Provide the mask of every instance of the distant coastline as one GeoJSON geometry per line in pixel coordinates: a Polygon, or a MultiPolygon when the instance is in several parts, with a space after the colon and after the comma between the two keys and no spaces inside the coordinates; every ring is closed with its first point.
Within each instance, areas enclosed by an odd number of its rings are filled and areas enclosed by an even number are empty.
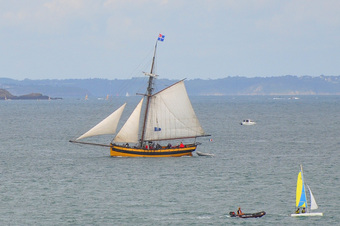
{"type": "Polygon", "coordinates": [[[48,100],[63,99],[61,98],[52,98],[48,96],[44,95],[43,95],[40,93],[33,93],[17,96],[13,95],[8,91],[4,89],[0,89],[0,100],[48,100]]]}
{"type": "MultiPolygon", "coordinates": [[[[340,95],[340,76],[327,76],[321,75],[317,77],[285,75],[276,77],[258,77],[250,78],[238,76],[218,79],[186,79],[185,83],[189,96],[216,96],[239,95],[246,95],[253,96],[260,95],[283,96],[314,95],[340,95]]],[[[20,80],[16,80],[8,78],[0,78],[0,89],[4,89],[21,98],[28,93],[31,93],[28,98],[35,99],[34,93],[43,94],[49,96],[56,96],[64,98],[77,98],[83,99],[87,95],[89,99],[94,98],[103,98],[121,96],[133,96],[145,89],[147,82],[144,77],[136,77],[129,79],[102,79],[98,78],[84,79],[73,79],[57,80],[59,79],[33,80],[28,79],[20,80]],[[143,83],[145,87],[139,85],[143,83]]],[[[168,79],[158,78],[155,88],[155,92],[177,81],[168,79]]],[[[40,98],[47,98],[41,96],[40,98]]]]}

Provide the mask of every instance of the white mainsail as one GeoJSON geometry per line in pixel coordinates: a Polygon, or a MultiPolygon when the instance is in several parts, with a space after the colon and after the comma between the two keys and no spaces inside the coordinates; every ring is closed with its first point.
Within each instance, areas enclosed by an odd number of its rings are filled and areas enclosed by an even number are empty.
{"type": "Polygon", "coordinates": [[[310,206],[311,210],[319,209],[318,208],[318,206],[311,190],[309,186],[307,185],[310,195],[311,208],[310,206]]]}
{"type": "Polygon", "coordinates": [[[114,139],[114,142],[121,142],[126,143],[124,142],[132,143],[136,143],[138,142],[138,138],[139,124],[140,116],[142,105],[144,99],[143,97],[132,113],[129,118],[121,129],[118,133],[114,139]]]}
{"type": "Polygon", "coordinates": [[[160,140],[195,137],[204,135],[204,131],[199,122],[193,109],[190,101],[183,81],[181,81],[153,95],[150,99],[150,106],[148,111],[147,122],[145,132],[145,140],[160,140]]]}
{"type": "Polygon", "coordinates": [[[76,139],[77,140],[82,139],[88,137],[100,135],[109,134],[113,134],[116,132],[117,126],[123,111],[126,105],[126,103],[124,103],[120,108],[115,111],[110,115],[95,126],[85,133],[76,139]]]}

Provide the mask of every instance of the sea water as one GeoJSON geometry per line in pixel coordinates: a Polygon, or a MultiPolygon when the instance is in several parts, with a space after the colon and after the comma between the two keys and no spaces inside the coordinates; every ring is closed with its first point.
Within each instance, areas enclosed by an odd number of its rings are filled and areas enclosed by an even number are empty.
{"type": "MultiPolygon", "coordinates": [[[[194,153],[194,157],[168,158],[110,158],[108,148],[73,144],[68,142],[85,132],[116,109],[126,101],[128,104],[124,113],[130,113],[138,102],[138,97],[121,98],[117,97],[108,101],[95,99],[85,100],[68,99],[53,101],[0,101],[0,225],[236,225],[249,223],[253,225],[334,225],[340,223],[340,183],[339,179],[340,173],[340,96],[302,96],[298,99],[290,99],[286,97],[260,96],[222,96],[220,97],[191,97],[193,106],[205,132],[212,136],[196,139],[203,144],[196,150],[206,153],[214,154],[214,157],[199,157],[194,153]],[[293,218],[289,215],[295,211],[295,194],[297,176],[301,163],[303,167],[305,180],[312,190],[319,207],[318,212],[324,212],[324,217],[293,218]],[[256,219],[231,218],[227,216],[230,211],[236,211],[239,206],[245,212],[266,211],[266,216],[256,219]],[[253,126],[241,126],[240,121],[250,118],[258,123],[253,126]]],[[[103,143],[109,143],[113,137],[105,136],[93,140],[103,143]]],[[[128,117],[124,115],[122,121],[128,117]]]]}

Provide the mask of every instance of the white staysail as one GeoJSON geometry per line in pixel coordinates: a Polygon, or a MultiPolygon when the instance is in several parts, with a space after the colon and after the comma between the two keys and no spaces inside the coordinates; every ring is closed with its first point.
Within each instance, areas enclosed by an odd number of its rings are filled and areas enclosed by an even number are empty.
{"type": "Polygon", "coordinates": [[[140,116],[143,100],[145,98],[142,98],[138,105],[136,107],[131,115],[124,125],[118,133],[114,139],[114,142],[121,142],[126,143],[124,142],[132,143],[136,143],[138,142],[138,138],[139,124],[140,116]]]}
{"type": "Polygon", "coordinates": [[[85,133],[76,139],[77,140],[82,139],[88,137],[100,135],[109,134],[113,134],[116,132],[117,126],[123,111],[126,105],[126,103],[124,103],[120,108],[115,111],[110,115],[95,126],[85,133]]]}
{"type": "Polygon", "coordinates": [[[162,140],[195,137],[204,135],[204,131],[199,122],[193,109],[190,101],[183,81],[181,81],[153,95],[150,99],[150,105],[147,118],[147,122],[145,132],[145,140],[162,140]]]}
{"type": "Polygon", "coordinates": [[[310,195],[311,207],[310,206],[311,210],[319,209],[318,208],[318,206],[316,202],[312,192],[309,186],[307,185],[310,195]]]}

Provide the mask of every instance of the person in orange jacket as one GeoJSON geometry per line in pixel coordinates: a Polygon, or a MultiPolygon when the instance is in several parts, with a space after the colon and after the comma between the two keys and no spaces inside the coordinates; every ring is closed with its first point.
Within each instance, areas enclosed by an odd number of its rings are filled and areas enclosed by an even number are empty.
{"type": "Polygon", "coordinates": [[[237,215],[243,215],[243,211],[242,213],[240,206],[237,211],[237,215]]]}

